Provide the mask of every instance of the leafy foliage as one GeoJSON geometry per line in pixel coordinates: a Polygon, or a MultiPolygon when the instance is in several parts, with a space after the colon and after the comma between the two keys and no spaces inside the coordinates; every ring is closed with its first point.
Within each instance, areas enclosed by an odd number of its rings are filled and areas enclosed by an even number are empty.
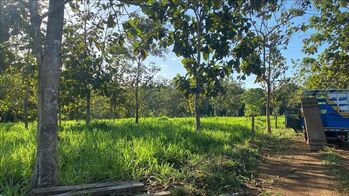
{"type": "Polygon", "coordinates": [[[335,1],[333,0],[326,0],[322,1],[313,1],[313,7],[319,14],[311,17],[309,25],[307,27],[314,30],[311,36],[304,41],[304,50],[307,54],[312,55],[318,54],[316,58],[311,56],[303,59],[303,63],[304,67],[303,71],[308,78],[306,83],[306,87],[311,88],[349,88],[349,70],[348,66],[349,62],[348,31],[349,31],[348,18],[349,18],[348,1],[342,0],[335,1]]]}
{"type": "Polygon", "coordinates": [[[263,107],[264,101],[264,99],[265,95],[263,89],[258,88],[256,89],[250,89],[246,90],[242,96],[243,99],[242,99],[245,105],[245,116],[253,116],[251,115],[257,116],[262,114],[264,106],[263,107]]]}
{"type": "Polygon", "coordinates": [[[243,94],[245,90],[241,87],[241,84],[233,80],[225,79],[227,80],[222,81],[223,90],[216,97],[212,98],[212,105],[214,108],[214,113],[216,116],[220,116],[224,115],[229,116],[240,116],[242,112],[243,108],[243,101],[242,94],[243,94]]]}
{"type": "MultiPolygon", "coordinates": [[[[165,37],[159,42],[165,46],[172,46],[174,53],[178,56],[183,57],[182,63],[187,72],[185,76],[178,75],[175,79],[176,85],[188,98],[193,96],[194,102],[194,113],[196,117],[196,124],[197,130],[200,130],[200,113],[199,108],[200,96],[212,97],[217,95],[221,88],[220,80],[230,75],[234,69],[240,71],[244,71],[248,74],[252,73],[259,73],[259,67],[260,61],[254,50],[259,39],[254,39],[254,34],[248,30],[250,26],[246,18],[246,9],[250,4],[243,1],[201,0],[199,1],[155,1],[139,2],[143,11],[150,19],[166,26],[169,31],[168,33],[161,32],[160,35],[165,37]]],[[[137,33],[142,31],[134,31],[137,33]]]]}

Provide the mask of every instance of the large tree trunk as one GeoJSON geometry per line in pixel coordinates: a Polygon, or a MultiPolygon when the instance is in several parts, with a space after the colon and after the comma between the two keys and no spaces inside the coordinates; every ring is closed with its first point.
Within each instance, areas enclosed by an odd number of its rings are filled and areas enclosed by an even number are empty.
{"type": "MultiPolygon", "coordinates": [[[[29,83],[30,85],[29,81],[30,82],[28,78],[26,78],[25,81],[25,89],[24,104],[24,119],[25,129],[28,129],[28,111],[29,95],[29,83]]],[[[28,77],[27,75],[26,77],[28,77]]]]}
{"type": "Polygon", "coordinates": [[[56,185],[58,180],[58,172],[57,149],[58,134],[57,117],[59,80],[61,63],[61,47],[64,16],[64,5],[61,1],[51,0],[49,2],[49,13],[47,23],[46,40],[44,52],[43,52],[42,48],[40,27],[41,21],[38,11],[38,0],[30,0],[31,21],[34,32],[35,51],[39,68],[38,108],[38,120],[37,143],[36,163],[31,184],[33,188],[36,187],[47,187],[56,185]]]}
{"type": "Polygon", "coordinates": [[[91,108],[90,110],[91,106],[91,94],[92,93],[88,92],[86,98],[86,119],[85,119],[87,127],[88,126],[90,126],[90,121],[91,117],[90,119],[91,113],[90,115],[91,108]]]}

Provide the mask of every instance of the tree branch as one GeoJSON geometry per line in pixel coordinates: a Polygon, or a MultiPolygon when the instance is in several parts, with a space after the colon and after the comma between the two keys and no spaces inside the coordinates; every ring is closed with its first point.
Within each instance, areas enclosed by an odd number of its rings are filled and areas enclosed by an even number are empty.
{"type": "MultiPolygon", "coordinates": [[[[41,20],[42,20],[48,16],[50,14],[55,12],[57,10],[55,9],[53,10],[51,10],[45,13],[41,16],[41,20]]],[[[73,0],[65,0],[60,3],[63,3],[58,6],[59,7],[63,4],[64,5],[72,1],[73,0]]]]}

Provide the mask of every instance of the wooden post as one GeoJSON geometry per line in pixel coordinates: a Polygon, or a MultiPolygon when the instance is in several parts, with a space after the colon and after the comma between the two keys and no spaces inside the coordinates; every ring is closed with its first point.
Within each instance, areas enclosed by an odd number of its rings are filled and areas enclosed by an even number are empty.
{"type": "Polygon", "coordinates": [[[253,113],[252,115],[252,119],[251,134],[250,143],[254,143],[255,131],[255,118],[253,113]]]}
{"type": "Polygon", "coordinates": [[[275,129],[278,129],[278,118],[276,110],[277,111],[275,108],[274,113],[274,117],[275,125],[275,129]]]}

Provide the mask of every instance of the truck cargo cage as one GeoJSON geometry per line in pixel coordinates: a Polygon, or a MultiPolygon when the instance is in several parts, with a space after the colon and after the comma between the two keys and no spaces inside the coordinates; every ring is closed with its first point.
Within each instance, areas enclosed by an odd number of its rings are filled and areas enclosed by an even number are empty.
{"type": "MultiPolygon", "coordinates": [[[[304,107],[303,110],[297,110],[302,113],[297,117],[294,113],[293,109],[286,112],[286,127],[292,128],[296,130],[303,129],[306,135],[306,123],[317,123],[321,123],[328,143],[343,145],[344,143],[348,143],[349,121],[349,90],[304,90],[303,93],[303,100],[314,98],[316,99],[317,104],[315,103],[320,111],[319,114],[321,119],[320,122],[311,122],[313,121],[305,122],[304,119],[308,117],[304,115],[304,107]]],[[[314,112],[308,112],[307,115],[314,115],[314,112]]],[[[303,108],[303,102],[302,105],[303,108]]],[[[304,136],[307,137],[307,135],[304,136]]]]}

